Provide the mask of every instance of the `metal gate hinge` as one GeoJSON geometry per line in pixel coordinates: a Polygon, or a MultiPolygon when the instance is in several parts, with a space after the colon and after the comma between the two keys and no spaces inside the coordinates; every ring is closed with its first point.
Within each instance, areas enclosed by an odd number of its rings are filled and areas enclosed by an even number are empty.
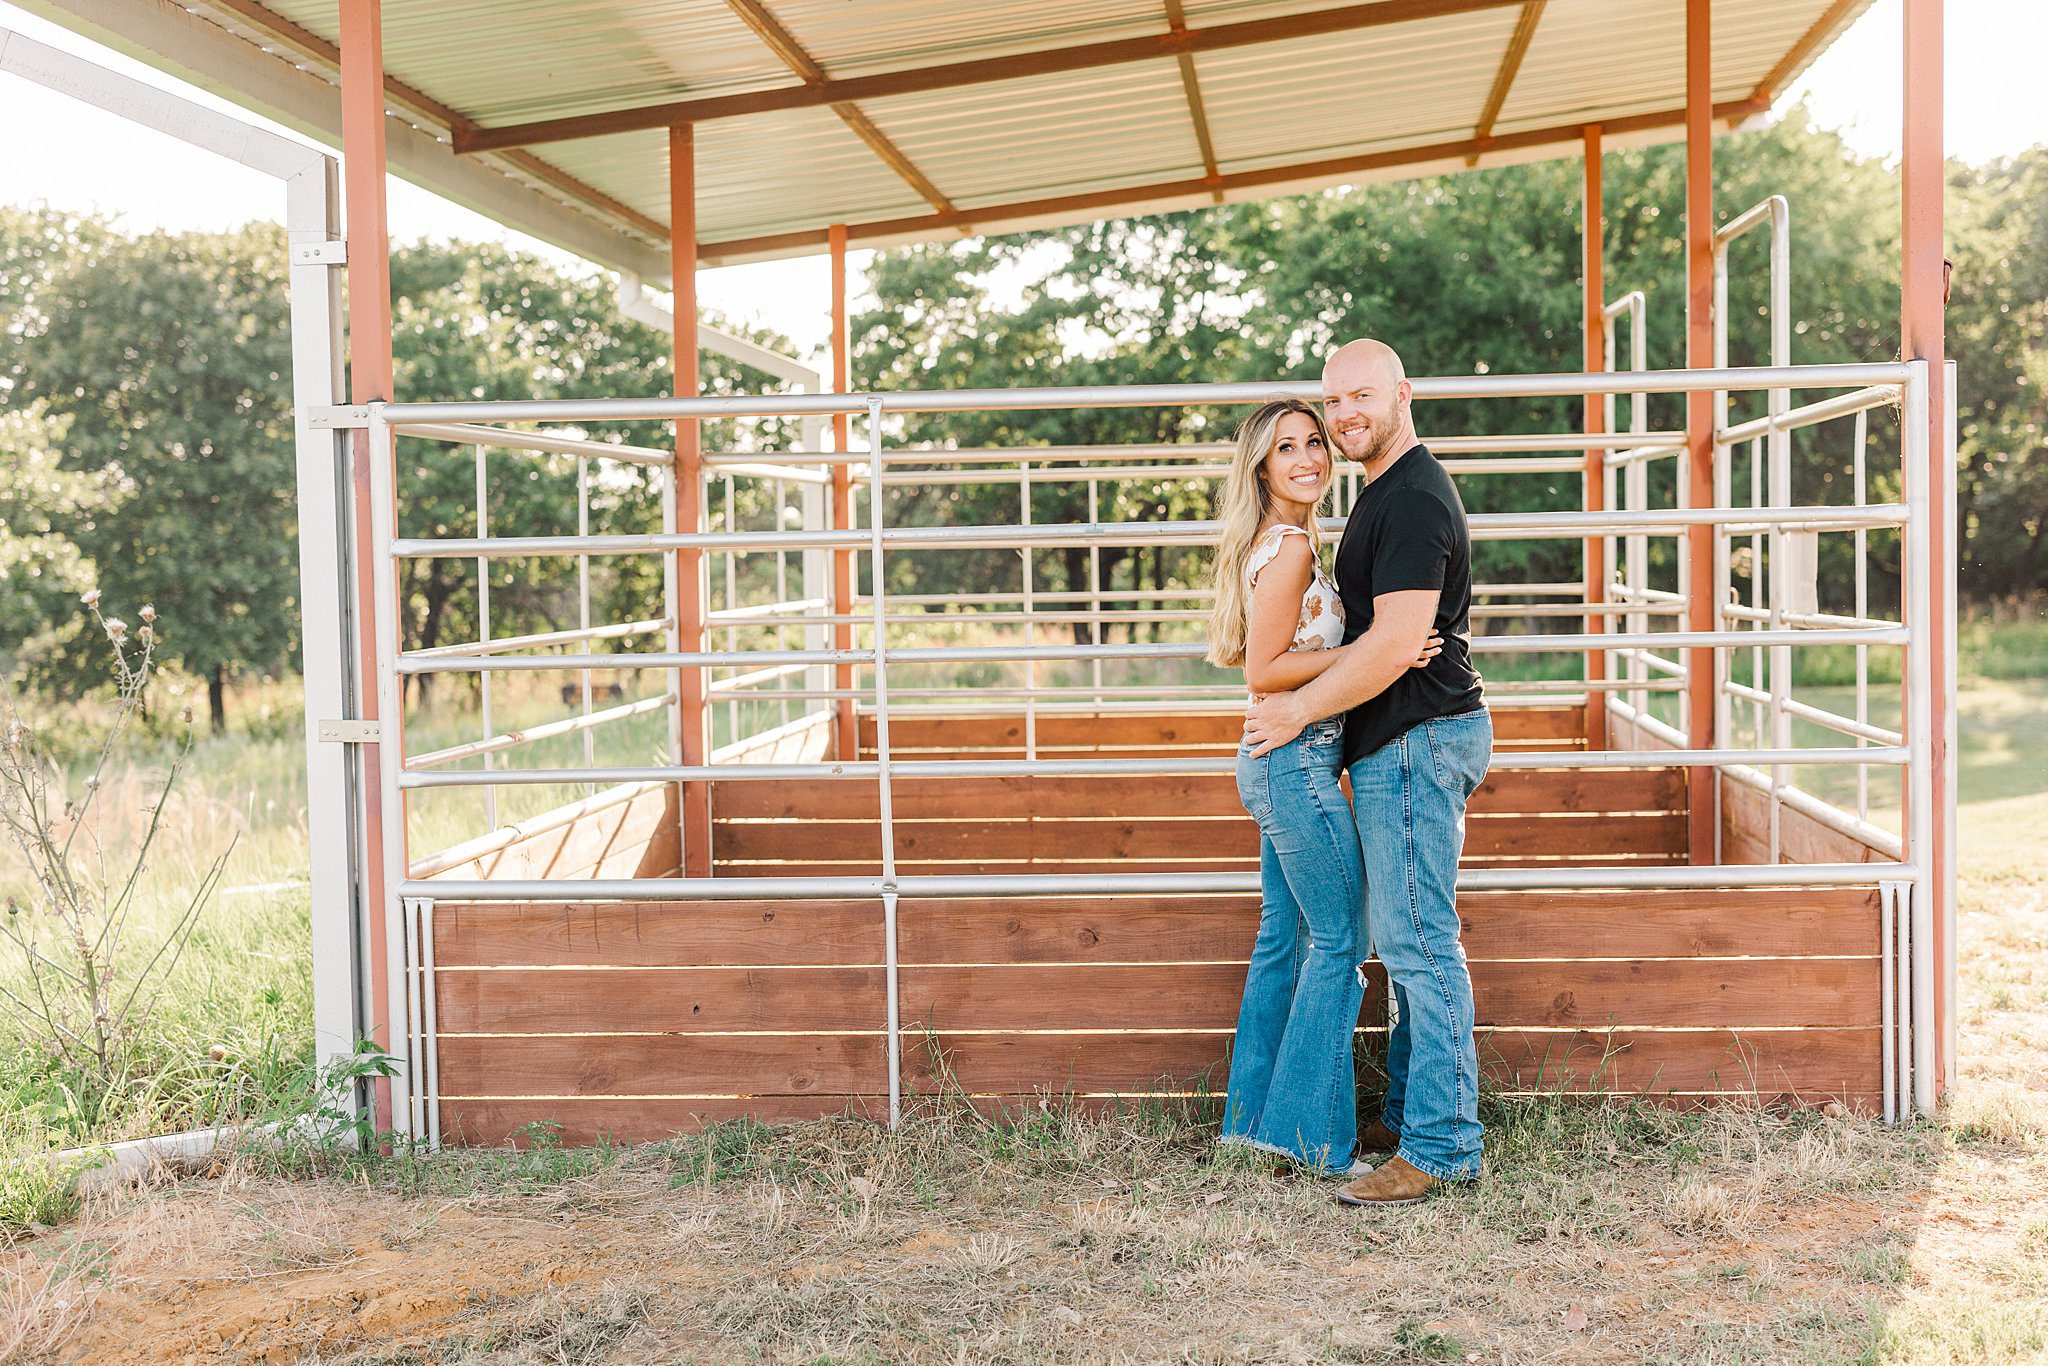
{"type": "Polygon", "coordinates": [[[290,247],[290,262],[295,265],[323,265],[336,266],[347,264],[347,251],[345,239],[334,239],[323,241],[301,243],[290,247]]]}
{"type": "Polygon", "coordinates": [[[322,742],[349,744],[366,744],[379,743],[381,739],[380,723],[375,719],[339,719],[319,721],[317,729],[317,738],[322,742]]]}
{"type": "Polygon", "coordinates": [[[306,410],[307,427],[314,430],[341,430],[367,427],[369,423],[369,409],[367,405],[315,405],[306,410]]]}

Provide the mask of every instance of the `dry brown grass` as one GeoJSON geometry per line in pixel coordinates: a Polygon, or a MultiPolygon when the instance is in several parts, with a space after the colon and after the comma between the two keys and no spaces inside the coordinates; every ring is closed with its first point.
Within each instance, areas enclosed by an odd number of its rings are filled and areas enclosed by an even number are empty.
{"type": "MultiPolygon", "coordinates": [[[[0,1355],[62,1362],[309,1360],[328,1362],[964,1361],[2017,1362],[2048,1358],[2048,873],[2018,856],[1985,862],[1964,888],[1960,1082],[1943,1123],[1893,1129],[1845,1115],[1532,1103],[1492,1108],[1487,1181],[1415,1209],[1367,1215],[1336,1209],[1327,1189],[1239,1151],[1219,1156],[1205,1127],[1170,1116],[1089,1117],[1050,1111],[1003,1128],[958,1111],[922,1118],[894,1136],[852,1119],[775,1130],[729,1125],[701,1138],[614,1152],[453,1153],[292,1175],[256,1153],[208,1176],[94,1201],[66,1227],[0,1253],[0,1355]]],[[[2046,800],[2011,814],[2006,844],[1966,845],[1966,854],[2036,845],[2046,800]]]]}
{"type": "Polygon", "coordinates": [[[1489,1180],[1418,1209],[1363,1216],[1334,1208],[1327,1189],[1239,1152],[1219,1159],[1201,1128],[1169,1118],[1042,1114],[1004,1130],[959,1113],[927,1118],[893,1137],[852,1119],[770,1131],[752,1128],[614,1153],[461,1154],[309,1179],[269,1175],[253,1157],[222,1173],[92,1205],[72,1226],[14,1251],[7,1303],[26,1357],[69,1361],[242,1360],[409,1361],[910,1360],[1466,1361],[2021,1360],[2044,1349],[2041,1291],[2048,1282],[2048,1180],[2038,1148],[2004,1130],[1966,1138],[1956,1126],[1888,1130],[1851,1117],[1531,1104],[1497,1112],[1489,1180]]]}

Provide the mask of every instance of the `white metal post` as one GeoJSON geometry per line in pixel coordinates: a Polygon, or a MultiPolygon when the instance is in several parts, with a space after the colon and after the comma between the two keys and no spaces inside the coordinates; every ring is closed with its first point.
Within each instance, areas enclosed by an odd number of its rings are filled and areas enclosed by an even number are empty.
{"type": "MultiPolygon", "coordinates": [[[[348,609],[351,543],[345,494],[349,433],[314,429],[310,413],[337,400],[343,391],[340,292],[334,277],[340,228],[339,165],[332,157],[316,156],[286,181],[286,233],[291,252],[290,293],[304,706],[306,734],[310,912],[315,1051],[319,1063],[350,1055],[366,1032],[363,995],[364,921],[360,904],[358,768],[351,746],[320,739],[320,722],[355,716],[354,624],[348,609]]],[[[353,1114],[361,1102],[353,1092],[342,1100],[353,1114]]]]}
{"type": "Polygon", "coordinates": [[[1880,931],[1880,1030],[1882,1118],[1886,1124],[1896,1123],[1898,1116],[1896,1087],[1895,1020],[1895,930],[1896,906],[1890,883],[1879,885],[1880,931]]]}
{"type": "MultiPolygon", "coordinates": [[[[1088,550],[1089,560],[1089,578],[1090,642],[1099,645],[1103,640],[1101,567],[1100,546],[1090,546],[1088,550]]],[[[1100,521],[1098,480],[1091,477],[1088,481],[1088,520],[1091,525],[1098,525],[1100,521]]],[[[1095,690],[1094,701],[1099,705],[1103,700],[1103,676],[1102,661],[1099,657],[1091,661],[1092,680],[1095,690]]]]}
{"type": "MultiPolygon", "coordinates": [[[[577,527],[579,536],[589,536],[589,458],[580,455],[577,459],[577,527]]],[[[589,555],[578,555],[577,570],[578,596],[578,629],[588,633],[591,623],[589,555]]],[[[585,669],[580,672],[581,714],[587,721],[592,711],[592,670],[585,669]]],[[[595,729],[587,726],[583,732],[585,763],[595,766],[595,729]]],[[[586,791],[586,797],[594,792],[593,788],[586,791]]]]}
{"type": "MultiPolygon", "coordinates": [[[[1853,441],[1852,503],[1860,507],[1867,498],[1868,413],[1860,411],[1854,416],[1853,441]]],[[[1868,619],[1868,530],[1859,527],[1854,533],[1854,614],[1859,618],[1868,619]]],[[[1856,646],[1855,719],[1859,726],[1869,725],[1868,646],[1856,646]]],[[[1859,820],[1867,820],[1869,813],[1869,777],[1867,768],[1859,766],[1856,772],[1856,814],[1859,820]]],[[[1868,743],[1859,737],[1858,748],[1868,743]]]]}
{"type": "MultiPolygon", "coordinates": [[[[394,1030],[404,1027],[410,1016],[406,921],[399,894],[408,872],[406,803],[399,781],[404,763],[402,678],[397,665],[402,646],[394,541],[395,489],[394,433],[383,417],[384,403],[372,403],[368,423],[369,477],[371,488],[370,550],[377,631],[376,652],[380,726],[379,737],[383,855],[386,893],[384,906],[369,908],[385,919],[389,1019],[394,1030]]],[[[404,1140],[414,1136],[412,1107],[398,1098],[413,1096],[417,1081],[408,1047],[394,1039],[395,1076],[392,1081],[394,1127],[404,1140]]]]}
{"type": "MultiPolygon", "coordinates": [[[[804,548],[801,553],[800,575],[803,599],[822,606],[806,610],[807,614],[828,615],[833,611],[831,551],[819,548],[804,548]]],[[[808,532],[824,530],[828,522],[828,488],[821,483],[803,483],[799,488],[801,516],[799,529],[808,532]]],[[[820,651],[830,648],[831,628],[822,622],[805,627],[801,648],[810,651],[820,651]]],[[[832,688],[832,669],[826,665],[813,665],[804,674],[805,692],[822,693],[832,688]]],[[[816,711],[831,712],[837,704],[831,698],[807,698],[804,713],[808,715],[816,711]]]]}
{"type": "Polygon", "coordinates": [[[1910,755],[1906,771],[1905,852],[1914,869],[1910,894],[1911,942],[1918,947],[1911,957],[1912,1092],[1915,1109],[1930,1117],[1935,1111],[1935,1064],[1939,1038],[1934,1012],[1934,900],[1929,856],[1937,814],[1934,805],[1939,779],[1933,769],[1932,707],[1934,612],[1940,574],[1930,562],[1929,550],[1933,513],[1928,446],[1930,433],[1927,364],[1914,360],[1905,390],[1902,418],[1903,483],[1908,515],[1903,551],[1904,620],[1909,634],[1904,670],[1905,736],[1910,755]]]}
{"type": "MultiPolygon", "coordinates": [[[[488,475],[486,448],[480,443],[475,446],[476,521],[478,540],[489,540],[488,475]]],[[[487,646],[492,639],[491,600],[491,565],[488,557],[479,555],[476,562],[478,585],[479,643],[487,646]]],[[[494,737],[492,685],[491,674],[483,673],[480,679],[481,740],[488,741],[494,737]]],[[[483,788],[487,827],[497,829],[497,790],[494,785],[483,788]]],[[[489,770],[495,766],[492,752],[486,750],[482,756],[484,769],[489,770]]],[[[587,528],[579,527],[579,533],[587,533],[587,528]]],[[[579,624],[586,628],[589,623],[585,620],[579,624]]]]}
{"type": "MultiPolygon", "coordinates": [[[[1023,623],[1024,644],[1028,647],[1035,644],[1034,559],[1028,544],[1020,552],[1022,581],[1023,623]]],[[[1037,680],[1035,663],[1027,661],[1024,666],[1025,698],[1025,754],[1027,758],[1037,758],[1037,680]]],[[[1020,460],[1018,468],[1019,488],[1020,526],[1029,527],[1032,523],[1030,460],[1020,460]]]]}
{"type": "Polygon", "coordinates": [[[885,950],[887,1057],[890,1128],[898,1126],[901,1116],[900,976],[898,962],[898,897],[894,833],[889,716],[886,580],[884,561],[882,476],[883,464],[882,404],[878,398],[868,403],[870,516],[870,567],[879,824],[881,840],[885,950]]]}
{"type": "Polygon", "coordinates": [[[1941,901],[1943,925],[1941,962],[1937,965],[1946,986],[1940,1041],[1944,1075],[1952,1087],[1956,1083],[1957,1010],[1957,802],[1958,710],[1957,572],[1960,555],[1956,480],[1958,444],[1957,387],[1956,362],[1945,362],[1943,450],[1933,494],[1937,502],[1933,515],[1946,527],[1942,542],[1949,552],[1934,569],[1941,606],[1940,621],[1946,711],[1941,720],[1946,738],[1944,763],[1930,778],[1937,818],[1944,822],[1948,855],[1942,874],[1941,901]]]}

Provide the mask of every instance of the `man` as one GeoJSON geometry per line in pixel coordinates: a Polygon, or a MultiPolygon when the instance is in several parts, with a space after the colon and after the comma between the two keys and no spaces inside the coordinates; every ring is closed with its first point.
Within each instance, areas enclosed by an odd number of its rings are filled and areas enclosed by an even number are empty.
{"type": "Polygon", "coordinates": [[[1484,776],[1492,751],[1492,726],[1469,655],[1470,538],[1462,503],[1447,472],[1416,437],[1411,410],[1412,391],[1397,353],[1379,341],[1360,338],[1332,353],[1322,374],[1325,417],[1339,452],[1362,465],[1365,482],[1335,555],[1335,579],[1347,615],[1343,658],[1297,692],[1271,694],[1248,709],[1245,731],[1258,754],[1289,741],[1315,720],[1345,712],[1345,754],[1366,871],[1369,938],[1390,979],[1397,1014],[1388,1055],[1389,1089],[1383,1118],[1360,1134],[1360,1152],[1394,1152],[1383,1165],[1345,1186],[1338,1198],[1349,1205],[1413,1204],[1443,1182],[1477,1179],[1482,1164],[1473,997],[1453,896],[1467,801],[1484,776]],[[1424,669],[1410,669],[1433,626],[1443,636],[1444,650],[1424,669]]]}

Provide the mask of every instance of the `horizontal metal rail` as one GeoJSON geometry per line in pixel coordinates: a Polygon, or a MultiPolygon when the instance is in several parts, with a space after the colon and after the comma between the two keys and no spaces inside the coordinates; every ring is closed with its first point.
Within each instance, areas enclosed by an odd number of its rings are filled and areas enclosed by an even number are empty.
{"type": "MultiPolygon", "coordinates": [[[[1028,597],[1020,592],[937,594],[889,593],[889,603],[900,606],[924,605],[1045,603],[1175,601],[1213,601],[1214,589],[1196,586],[1090,590],[1038,590],[1028,597]]],[[[1473,587],[1473,598],[1566,595],[1583,600],[1582,582],[1510,584],[1482,583],[1473,587]]],[[[870,595],[862,593],[851,599],[856,605],[871,602],[870,595]]],[[[1668,594],[1669,600],[1683,602],[1682,595],[1668,594]]]]}
{"type": "Polygon", "coordinates": [[[674,460],[674,451],[560,435],[548,432],[504,429],[498,427],[450,422],[415,424],[402,429],[405,436],[504,449],[606,459],[643,466],[670,466],[674,460]]]}
{"type": "MultiPolygon", "coordinates": [[[[1839,733],[1881,744],[1900,745],[1905,743],[1903,733],[1856,720],[1788,697],[1780,700],[1780,705],[1786,713],[1839,733]]],[[[1724,691],[1736,698],[1768,706],[1774,699],[1769,691],[1728,680],[1723,683],[1724,691]]]]}
{"type": "MultiPolygon", "coordinates": [[[[734,676],[710,681],[706,689],[712,693],[721,693],[761,686],[777,679],[807,673],[810,666],[798,664],[780,666],[750,671],[734,676]]],[[[794,690],[778,689],[771,694],[763,695],[765,700],[796,699],[800,694],[794,690]]]]}
{"type": "MultiPolygon", "coordinates": [[[[712,549],[740,553],[781,550],[866,548],[870,534],[858,531],[736,531],[726,532],[465,538],[394,538],[389,553],[398,558],[503,558],[654,553],[682,549],[712,549]]],[[[892,550],[1212,544],[1221,528],[1211,521],[884,527],[882,545],[892,550]]],[[[1633,532],[1676,534],[1692,526],[1731,523],[1739,514],[1728,509],[1680,508],[1633,512],[1475,514],[1469,518],[1473,540],[1572,539],[1633,532]]],[[[1903,504],[1874,504],[1862,507],[1818,505],[1739,510],[1740,533],[1724,526],[1722,534],[1742,534],[1755,527],[1794,529],[1847,529],[1903,526],[1907,513],[1903,504]]],[[[1320,525],[1327,534],[1341,532],[1343,519],[1325,518],[1320,525]]]]}
{"type": "MultiPolygon", "coordinates": [[[[499,769],[428,773],[408,768],[399,775],[400,788],[522,786],[598,783],[715,781],[804,781],[874,779],[881,766],[872,760],[791,764],[658,765],[527,770],[499,769]]],[[[1786,764],[1899,766],[1909,761],[1905,747],[1817,748],[1614,751],[1497,752],[1490,763],[1491,770],[1618,769],[1786,764]]],[[[1172,776],[1235,772],[1234,754],[1124,759],[1022,759],[921,760],[891,759],[890,772],[896,778],[1172,776]]]]}
{"type": "MultiPolygon", "coordinates": [[[[1016,470],[965,469],[961,470],[887,469],[881,480],[886,487],[927,487],[964,485],[1001,486],[1022,482],[1034,485],[1064,485],[1146,479],[1155,480],[1210,480],[1226,478],[1230,471],[1228,464],[1181,464],[1115,465],[1065,467],[1057,465],[1016,470]]],[[[1453,475],[1569,473],[1583,469],[1583,459],[1568,456],[1531,455],[1527,456],[1443,456],[1438,463],[1453,475]]],[[[1028,451],[1019,458],[1028,460],[1028,451]]]]}
{"type": "Polygon", "coordinates": [[[423,769],[596,728],[675,705],[678,699],[674,692],[661,695],[520,730],[509,731],[474,741],[409,757],[408,768],[423,769]]]}
{"type": "Polygon", "coordinates": [[[1664,674],[1669,677],[1682,679],[1689,673],[1683,663],[1657,654],[1647,649],[1641,650],[1622,648],[1615,651],[1617,656],[1642,663],[1647,669],[1664,674]]]}
{"type": "Polygon", "coordinates": [[[595,640],[620,639],[655,633],[666,629],[671,623],[665,618],[586,628],[577,628],[518,636],[495,637],[488,641],[458,643],[409,651],[402,657],[412,659],[447,657],[463,657],[595,640]]]}
{"type": "MultiPolygon", "coordinates": [[[[999,611],[982,609],[1010,604],[952,603],[965,610],[892,612],[885,615],[887,625],[920,625],[953,623],[1000,626],[1008,624],[1066,625],[1100,623],[1106,625],[1136,623],[1186,624],[1208,621],[1208,610],[1186,609],[1108,608],[1097,610],[1055,610],[999,611]]],[[[1625,615],[1678,616],[1685,610],[1681,605],[1634,606],[1578,603],[1475,605],[1468,610],[1471,620],[1606,617],[1625,615]]],[[[746,624],[761,625],[870,625],[874,619],[871,613],[762,615],[757,612],[746,624]]],[[[713,613],[713,623],[724,620],[713,613]]]]}
{"type": "Polygon", "coordinates": [[[530,837],[567,826],[584,817],[621,804],[662,785],[650,783],[610,788],[578,801],[546,811],[519,823],[502,826],[483,835],[425,857],[409,865],[409,876],[416,878],[425,878],[501,850],[530,837]]]}
{"type": "Polygon", "coordinates": [[[1792,626],[1819,629],[1862,629],[1893,626],[1903,623],[1884,619],[1821,613],[1803,613],[1780,609],[1775,615],[1767,608],[1752,608],[1728,602],[1719,608],[1719,615],[1726,620],[1761,622],[1778,621],[1792,626]]]}
{"type": "MultiPolygon", "coordinates": [[[[1472,654],[1576,653],[1600,649],[1738,649],[1759,646],[1906,645],[1907,627],[1866,630],[1820,630],[1620,633],[1593,635],[1552,633],[1473,637],[1467,644],[1472,654]]],[[[741,667],[773,660],[782,664],[856,664],[873,662],[877,652],[867,648],[854,649],[661,652],[583,655],[401,657],[396,666],[400,674],[650,668],[741,667]]],[[[1195,643],[1075,644],[1020,646],[893,646],[886,649],[888,659],[906,664],[937,663],[1200,658],[1207,646],[1195,643]]]]}
{"type": "MultiPolygon", "coordinates": [[[[1738,649],[1759,646],[1902,645],[1908,642],[1907,627],[1888,627],[1863,630],[1818,630],[1618,633],[1593,635],[1550,633],[1473,637],[1467,644],[1473,654],[1580,652],[1601,649],[1738,649]]],[[[396,663],[400,674],[648,668],[741,667],[773,660],[782,664],[855,664],[873,662],[877,653],[868,647],[851,649],[666,652],[578,655],[401,657],[396,663]]],[[[1086,643],[1024,646],[890,646],[887,658],[907,664],[934,663],[1200,658],[1207,649],[1201,641],[1177,643],[1099,644],[1086,643]]]]}
{"type": "MultiPolygon", "coordinates": [[[[1253,894],[1260,890],[1257,872],[1150,874],[901,875],[889,882],[879,877],[724,877],[685,879],[490,880],[407,880],[399,887],[400,896],[433,898],[441,902],[516,901],[878,900],[887,892],[907,899],[1068,895],[1111,896],[1253,894]]],[[[1565,866],[1517,869],[1460,869],[1456,884],[1459,891],[1860,886],[1916,874],[1913,864],[1875,862],[1787,866],[1619,867],[1565,866]]]]}
{"type": "MultiPolygon", "coordinates": [[[[1016,389],[868,393],[706,396],[690,398],[578,399],[380,404],[382,421],[402,431],[429,422],[564,422],[835,415],[1256,404],[1281,395],[1320,401],[1320,385],[1314,382],[1205,384],[1059,387],[1016,389]]],[[[1750,391],[1790,387],[1817,389],[1905,383],[1914,373],[1909,363],[1893,363],[1515,375],[1425,377],[1412,380],[1413,394],[1422,400],[1690,392],[1699,390],[1750,391]]]]}
{"type": "Polygon", "coordinates": [[[1898,835],[1839,809],[1814,794],[1789,783],[1780,782],[1774,786],[1772,776],[1747,765],[1730,765],[1722,771],[1729,779],[1757,791],[1776,794],[1777,800],[1836,832],[1857,840],[1895,859],[1903,858],[1904,842],[1898,835]]]}
{"type": "Polygon", "coordinates": [[[1821,400],[1774,415],[1769,414],[1722,429],[1716,433],[1716,441],[1722,444],[1733,445],[1775,432],[1791,431],[1861,412],[1898,403],[1903,391],[1899,385],[1876,385],[1821,400]]]}

